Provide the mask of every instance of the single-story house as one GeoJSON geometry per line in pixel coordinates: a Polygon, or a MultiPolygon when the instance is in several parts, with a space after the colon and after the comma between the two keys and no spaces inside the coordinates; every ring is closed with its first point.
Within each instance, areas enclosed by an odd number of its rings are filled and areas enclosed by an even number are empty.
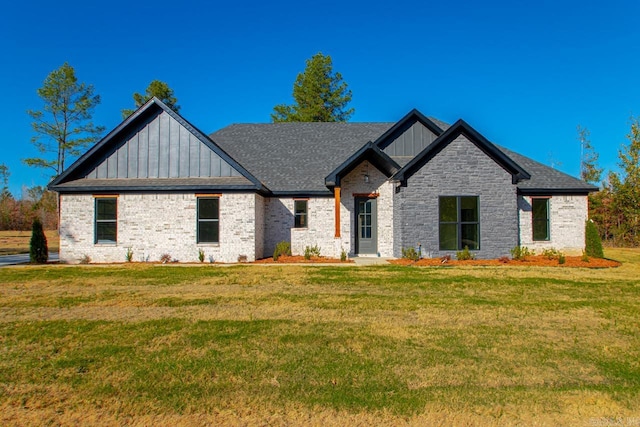
{"type": "Polygon", "coordinates": [[[197,261],[202,251],[207,261],[236,262],[241,257],[250,261],[271,255],[277,242],[288,241],[294,253],[302,254],[306,246],[319,246],[323,255],[339,257],[342,251],[352,256],[401,257],[403,248],[420,247],[423,257],[452,255],[466,247],[479,258],[507,257],[513,247],[520,245],[535,249],[551,247],[565,251],[582,251],[585,241],[584,230],[588,207],[587,195],[598,188],[491,142],[462,120],[449,125],[413,110],[396,123],[297,123],[233,124],[208,136],[154,97],[89,150],[48,186],[60,194],[60,260],[74,263],[87,256],[94,262],[123,262],[128,251],[133,251],[133,260],[157,261],[164,254],[183,262],[197,261]]]}

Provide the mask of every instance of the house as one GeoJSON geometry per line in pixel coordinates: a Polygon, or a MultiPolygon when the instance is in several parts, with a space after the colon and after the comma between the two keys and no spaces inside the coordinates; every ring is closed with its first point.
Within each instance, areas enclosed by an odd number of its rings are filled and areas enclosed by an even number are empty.
{"type": "Polygon", "coordinates": [[[129,250],[133,251],[133,259],[157,261],[164,253],[183,262],[197,261],[201,250],[208,261],[235,262],[243,255],[250,261],[271,255],[277,242],[290,241],[293,253],[302,253],[306,246],[318,245],[323,255],[339,256],[342,250],[353,256],[401,257],[403,248],[420,246],[423,256],[439,257],[468,247],[478,258],[494,258],[507,255],[518,244],[534,249],[552,247],[566,251],[581,251],[584,246],[584,225],[587,218],[587,195],[598,188],[492,143],[461,119],[450,126],[413,110],[396,123],[310,123],[234,124],[207,136],[154,97],[77,160],[48,186],[60,194],[60,259],[73,263],[88,255],[93,262],[123,262],[129,250]]]}

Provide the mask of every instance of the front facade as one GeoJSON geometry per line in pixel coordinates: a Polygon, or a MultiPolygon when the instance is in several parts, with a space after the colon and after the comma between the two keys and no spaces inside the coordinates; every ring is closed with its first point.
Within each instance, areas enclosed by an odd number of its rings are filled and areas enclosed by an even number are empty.
{"type": "Polygon", "coordinates": [[[182,262],[197,262],[203,255],[206,262],[250,261],[272,255],[277,242],[290,242],[293,254],[303,254],[306,247],[319,246],[322,255],[337,257],[344,251],[351,256],[400,257],[404,248],[420,248],[423,257],[453,255],[467,246],[479,259],[508,256],[513,247],[520,245],[535,249],[550,248],[580,252],[584,246],[584,224],[587,217],[587,194],[596,188],[509,150],[495,146],[462,120],[450,126],[426,117],[414,110],[397,123],[298,123],[233,125],[207,136],[155,98],[122,123],[50,184],[50,188],[60,193],[60,259],[71,264],[87,258],[94,262],[125,262],[128,253],[134,261],[157,261],[166,257],[182,262]]]}

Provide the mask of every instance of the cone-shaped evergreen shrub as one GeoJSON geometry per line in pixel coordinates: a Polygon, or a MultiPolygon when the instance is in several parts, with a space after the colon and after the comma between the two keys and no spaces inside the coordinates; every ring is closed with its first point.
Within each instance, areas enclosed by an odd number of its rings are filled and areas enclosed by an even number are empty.
{"type": "Polygon", "coordinates": [[[600,236],[597,229],[595,225],[592,221],[588,220],[586,221],[585,236],[585,252],[587,256],[597,258],[604,258],[603,248],[600,236]]]}
{"type": "Polygon", "coordinates": [[[43,230],[42,222],[37,218],[33,221],[32,234],[30,242],[30,261],[33,263],[46,263],[48,259],[48,250],[46,236],[43,230]]]}

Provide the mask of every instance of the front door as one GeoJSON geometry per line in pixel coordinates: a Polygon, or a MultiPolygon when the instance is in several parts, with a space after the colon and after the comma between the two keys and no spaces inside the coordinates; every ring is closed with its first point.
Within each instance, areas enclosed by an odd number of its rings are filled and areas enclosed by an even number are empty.
{"type": "Polygon", "coordinates": [[[356,211],[356,254],[377,254],[377,207],[375,198],[361,198],[359,197],[355,199],[356,211]]]}

